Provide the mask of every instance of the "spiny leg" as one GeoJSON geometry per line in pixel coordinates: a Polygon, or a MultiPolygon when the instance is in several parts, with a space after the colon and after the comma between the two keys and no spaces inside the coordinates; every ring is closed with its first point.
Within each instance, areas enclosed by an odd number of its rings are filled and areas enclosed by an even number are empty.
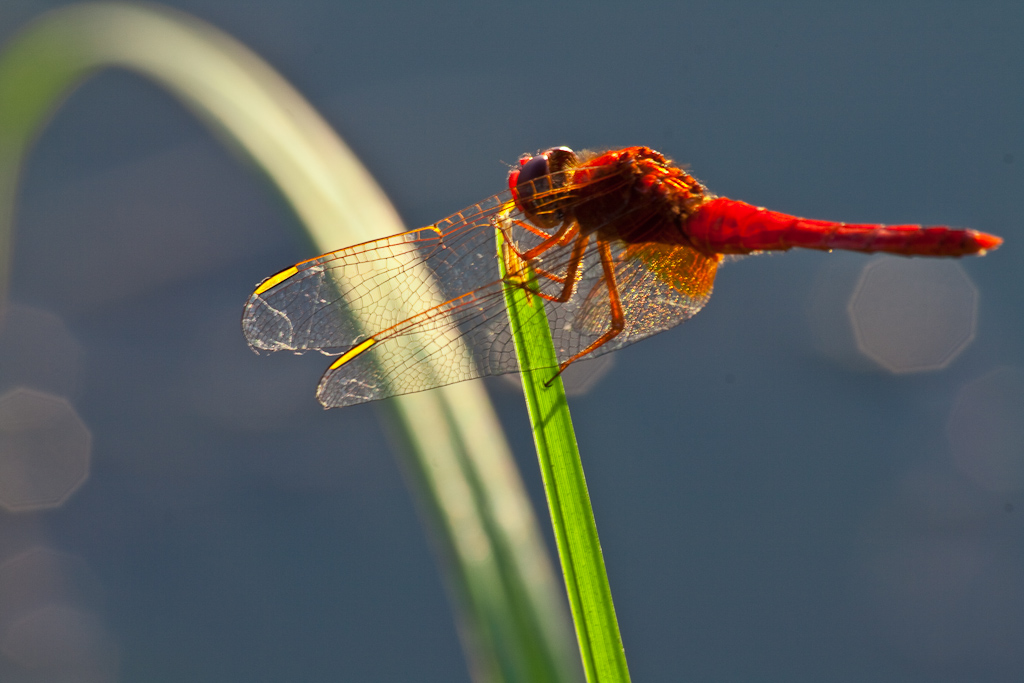
{"type": "MultiPolygon", "coordinates": [[[[555,245],[562,247],[566,245],[579,234],[578,225],[573,221],[566,219],[554,235],[550,235],[522,220],[514,219],[512,222],[527,231],[545,239],[542,243],[524,252],[519,249],[506,226],[501,228],[505,238],[505,244],[518,259],[529,262],[555,245]]],[[[533,269],[536,274],[558,284],[566,283],[566,278],[533,265],[533,269]]]]}
{"type": "MultiPolygon", "coordinates": [[[[528,232],[529,232],[536,236],[546,240],[552,236],[549,234],[525,221],[513,219],[513,222],[528,232]]],[[[558,246],[564,246],[576,235],[565,234],[558,243],[558,246]]]]}
{"type": "Polygon", "coordinates": [[[578,269],[583,259],[585,250],[590,236],[583,234],[579,234],[574,245],[566,271],[564,279],[560,279],[556,276],[550,276],[550,279],[563,284],[563,288],[560,294],[556,296],[543,293],[538,291],[534,293],[544,299],[555,302],[564,303],[568,301],[572,296],[578,269]]]}
{"type": "Polygon", "coordinates": [[[566,219],[556,233],[546,239],[540,244],[520,254],[520,257],[528,261],[532,260],[552,247],[559,244],[569,236],[571,231],[574,234],[578,229],[577,225],[574,221],[566,219]]]}
{"type": "Polygon", "coordinates": [[[603,280],[608,289],[610,308],[610,326],[608,330],[584,349],[560,364],[559,369],[555,376],[545,384],[549,386],[552,381],[568,368],[570,364],[594,351],[620,334],[625,326],[624,315],[614,273],[614,265],[610,243],[606,240],[598,239],[597,244],[604,275],[603,280]]]}
{"type": "Polygon", "coordinates": [[[577,224],[566,222],[558,232],[543,244],[525,252],[520,252],[505,230],[505,245],[510,254],[506,263],[506,277],[514,280],[529,265],[535,274],[563,286],[560,295],[551,295],[538,291],[528,290],[528,294],[536,294],[546,300],[563,303],[571,299],[579,266],[582,261],[589,237],[580,233],[577,224]],[[529,263],[528,255],[547,245],[548,249],[557,238],[560,245],[572,238],[576,238],[564,275],[555,274],[529,263]]]}

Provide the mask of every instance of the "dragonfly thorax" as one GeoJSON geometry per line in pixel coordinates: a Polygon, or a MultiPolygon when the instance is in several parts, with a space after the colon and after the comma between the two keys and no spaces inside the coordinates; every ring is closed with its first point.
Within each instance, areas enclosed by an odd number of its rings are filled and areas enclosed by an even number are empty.
{"type": "Polygon", "coordinates": [[[702,206],[713,197],[701,183],[656,151],[646,147],[631,147],[594,156],[581,162],[574,170],[571,184],[576,195],[572,205],[573,215],[583,233],[597,233],[606,239],[620,240],[633,244],[644,242],[668,244],[688,244],[682,225],[702,206]]]}

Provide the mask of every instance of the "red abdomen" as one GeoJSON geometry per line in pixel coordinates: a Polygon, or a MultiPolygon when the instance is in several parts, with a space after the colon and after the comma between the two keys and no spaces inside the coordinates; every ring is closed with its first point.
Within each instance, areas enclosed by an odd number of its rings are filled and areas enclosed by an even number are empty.
{"type": "Polygon", "coordinates": [[[795,247],[823,250],[839,249],[864,252],[884,252],[910,256],[959,256],[983,253],[1000,245],[1003,239],[989,234],[967,229],[955,229],[942,226],[855,224],[799,218],[726,198],[717,198],[704,203],[683,223],[682,228],[693,246],[707,253],[738,254],[771,250],[787,250],[795,247]]]}

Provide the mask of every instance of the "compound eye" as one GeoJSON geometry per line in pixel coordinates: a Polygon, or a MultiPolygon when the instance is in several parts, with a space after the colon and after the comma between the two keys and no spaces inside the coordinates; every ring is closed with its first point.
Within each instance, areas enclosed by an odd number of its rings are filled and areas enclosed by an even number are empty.
{"type": "Polygon", "coordinates": [[[555,147],[544,151],[530,158],[521,158],[517,178],[517,185],[521,186],[544,176],[563,171],[576,161],[576,155],[572,150],[566,147],[555,147]]]}
{"type": "Polygon", "coordinates": [[[526,200],[537,192],[550,191],[566,185],[566,171],[577,164],[577,155],[567,147],[554,147],[546,150],[532,157],[525,155],[519,159],[520,168],[511,171],[508,179],[510,188],[516,194],[517,200],[521,199],[526,200]],[[538,179],[545,179],[538,183],[538,179]]]}
{"type": "Polygon", "coordinates": [[[522,160],[517,179],[517,184],[521,186],[549,173],[549,165],[547,156],[544,154],[539,154],[527,160],[522,160]]]}
{"type": "Polygon", "coordinates": [[[559,191],[567,185],[567,171],[577,164],[577,155],[568,147],[553,147],[532,157],[524,157],[520,159],[520,168],[512,170],[508,179],[517,206],[534,223],[543,227],[553,227],[562,222],[564,218],[561,208],[564,198],[564,192],[559,191]]]}

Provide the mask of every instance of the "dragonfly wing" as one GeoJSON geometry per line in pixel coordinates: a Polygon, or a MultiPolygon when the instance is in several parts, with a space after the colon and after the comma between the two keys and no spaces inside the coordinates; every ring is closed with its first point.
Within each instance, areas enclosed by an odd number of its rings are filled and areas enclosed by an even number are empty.
{"type": "MultiPolygon", "coordinates": [[[[616,283],[624,313],[625,327],[619,335],[596,351],[600,354],[620,348],[675,326],[691,317],[701,310],[710,297],[720,257],[707,255],[686,245],[653,243],[627,244],[620,243],[613,244],[616,283]]],[[[573,329],[579,334],[596,338],[609,328],[610,320],[610,301],[607,283],[602,275],[589,288],[581,287],[578,296],[580,300],[572,322],[573,329]]]]}
{"type": "Polygon", "coordinates": [[[498,279],[492,217],[505,200],[499,195],[431,226],[339,250],[301,263],[262,282],[247,302],[243,315],[243,331],[253,349],[272,351],[289,350],[297,352],[316,350],[329,354],[341,353],[415,315],[498,279]]]}
{"type": "Polygon", "coordinates": [[[511,232],[516,233],[511,217],[521,218],[503,193],[428,227],[339,250],[293,266],[263,282],[246,303],[242,327],[251,346],[256,350],[301,352],[315,350],[338,357],[323,376],[317,395],[326,407],[342,406],[431,388],[476,377],[517,370],[503,299],[496,257],[495,229],[500,214],[511,232]]]}
{"type": "Polygon", "coordinates": [[[424,390],[479,377],[517,371],[517,366],[500,282],[494,282],[434,308],[421,312],[380,335],[371,336],[339,357],[322,377],[317,396],[326,407],[339,407],[424,390]]]}

